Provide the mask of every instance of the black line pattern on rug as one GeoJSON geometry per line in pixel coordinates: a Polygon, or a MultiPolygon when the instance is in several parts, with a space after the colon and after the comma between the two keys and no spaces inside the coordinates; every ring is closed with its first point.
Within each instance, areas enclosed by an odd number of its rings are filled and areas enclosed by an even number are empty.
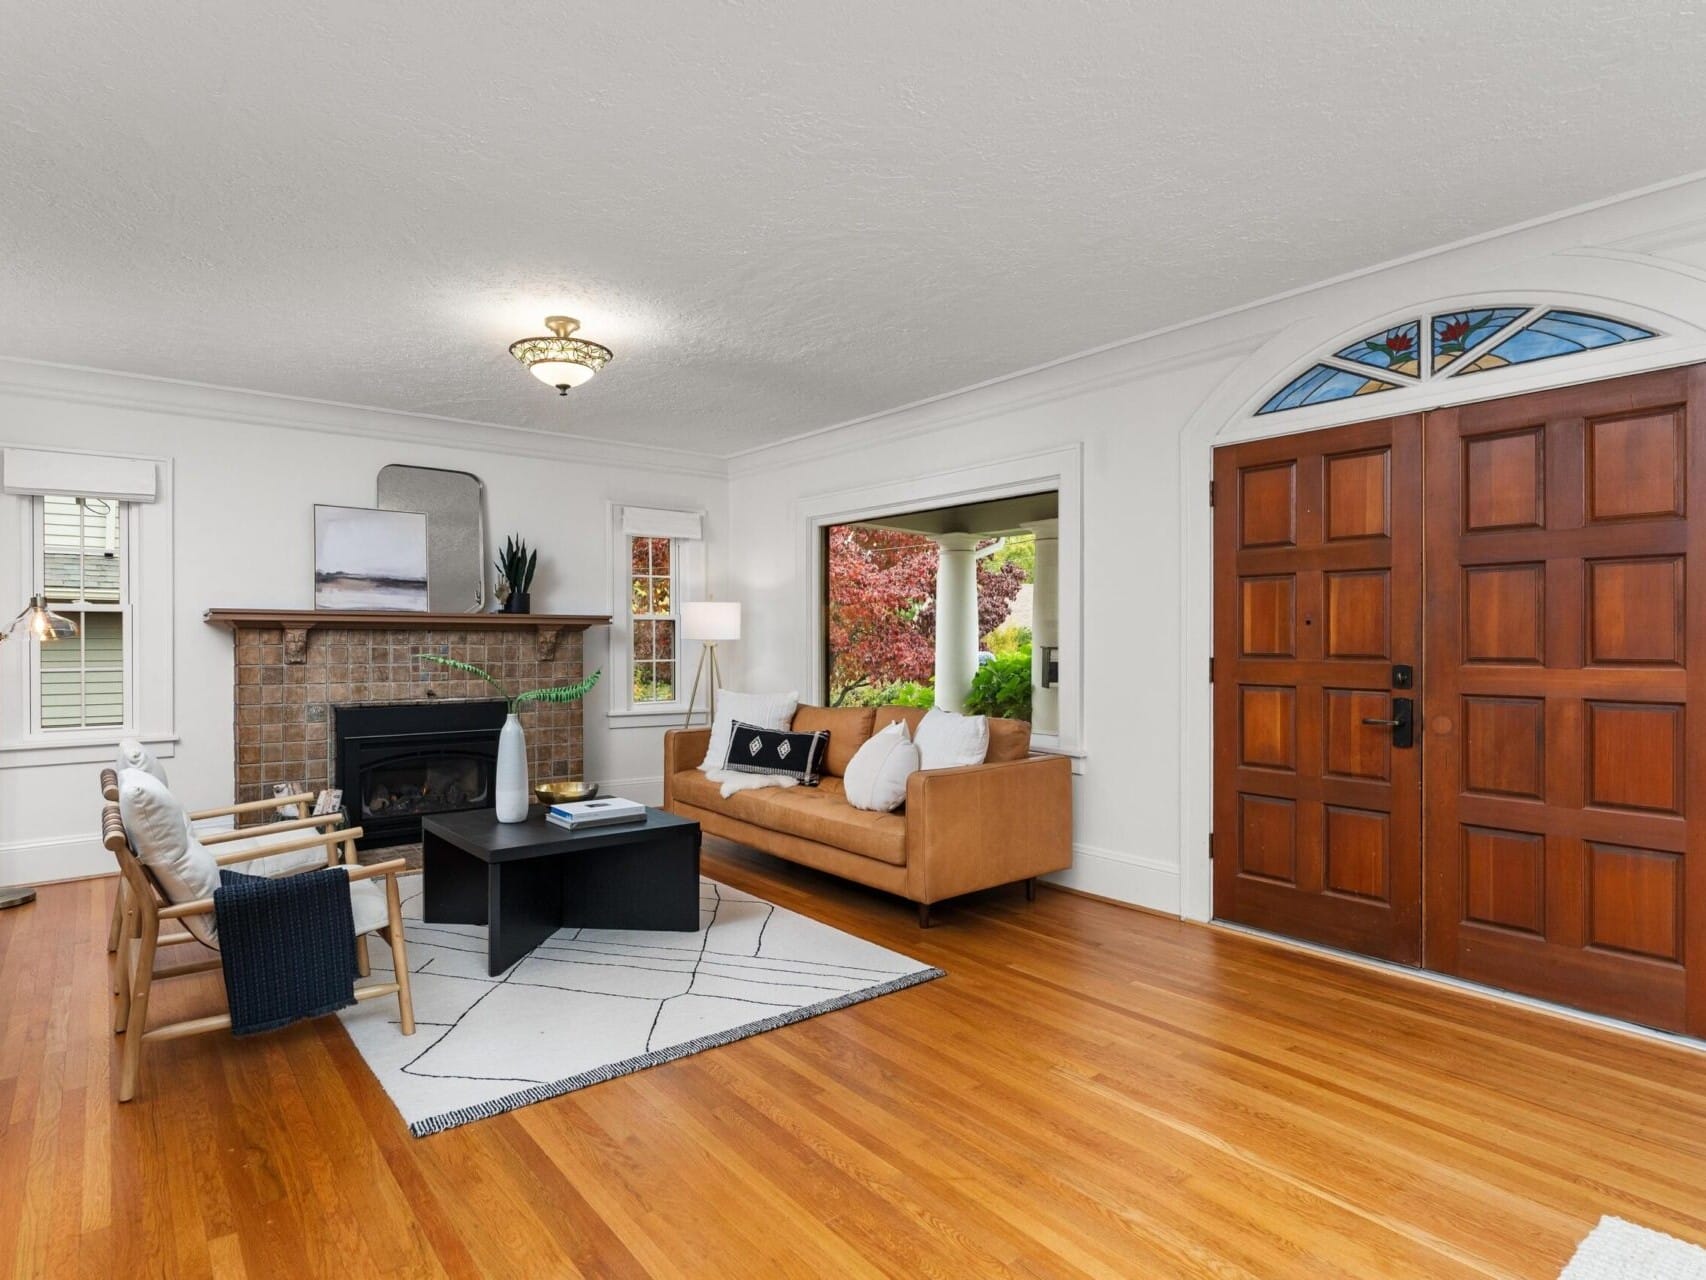
{"type": "MultiPolygon", "coordinates": [[[[717,923],[717,917],[722,901],[718,888],[714,883],[702,881],[702,886],[708,883],[715,899],[710,918],[704,925],[699,956],[695,962],[683,995],[693,995],[693,986],[698,977],[699,965],[703,962],[704,950],[717,923]]],[[[680,997],[666,997],[660,1002],[647,1036],[644,1048],[647,1053],[652,1052],[652,1041],[664,1008],[670,1001],[680,997]]]]}
{"type": "MultiPolygon", "coordinates": [[[[701,878],[701,939],[697,949],[616,938],[589,937],[579,928],[553,937],[495,978],[433,970],[431,978],[478,982],[486,988],[450,1022],[417,1021],[439,1033],[398,1069],[402,1075],[421,1079],[461,1081],[497,1087],[515,1083],[526,1087],[495,1099],[410,1123],[417,1137],[712,1047],[941,976],[933,967],[902,970],[763,954],[768,928],[782,909],[757,897],[724,890],[716,882],[701,878]],[[503,985],[625,1001],[648,1000],[656,1003],[641,1054],[563,1080],[547,1081],[525,1076],[489,1076],[433,1070],[427,1058],[446,1044],[491,994],[503,985]],[[745,1025],[710,1032],[655,1049],[666,1006],[687,997],[777,1011],[745,1025]],[[528,959],[546,960],[557,972],[567,965],[687,978],[684,987],[673,995],[655,996],[529,980],[546,975],[535,968],[527,979],[518,975],[528,959]],[[712,938],[747,932],[754,922],[746,904],[765,909],[751,951],[711,948],[712,938]],[[716,985],[798,992],[812,1003],[701,990],[701,978],[716,985]],[[759,972],[793,977],[791,982],[756,978],[759,972]],[[873,975],[887,980],[870,986],[873,975]],[[738,908],[725,920],[725,908],[738,908]]],[[[442,941],[424,936],[409,939],[425,951],[485,956],[482,926],[436,927],[415,919],[407,922],[410,932],[435,933],[442,941]]],[[[420,974],[438,958],[429,955],[413,972],[420,974]]],[[[698,1015],[693,1013],[680,1029],[689,1032],[698,1015]]],[[[842,931],[806,918],[835,935],[842,931]]],[[[423,897],[419,891],[404,898],[407,903],[423,897]]]]}

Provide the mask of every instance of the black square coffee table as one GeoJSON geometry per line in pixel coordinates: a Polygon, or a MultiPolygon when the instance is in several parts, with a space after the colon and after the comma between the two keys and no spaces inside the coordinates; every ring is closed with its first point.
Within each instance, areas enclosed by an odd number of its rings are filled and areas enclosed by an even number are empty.
{"type": "Polygon", "coordinates": [[[700,824],[650,807],[644,820],[573,830],[546,821],[544,807],[534,807],[525,823],[499,823],[490,809],[431,816],[423,819],[424,922],[482,924],[488,926],[488,970],[495,977],[561,927],[696,932],[700,926],[700,824]]]}

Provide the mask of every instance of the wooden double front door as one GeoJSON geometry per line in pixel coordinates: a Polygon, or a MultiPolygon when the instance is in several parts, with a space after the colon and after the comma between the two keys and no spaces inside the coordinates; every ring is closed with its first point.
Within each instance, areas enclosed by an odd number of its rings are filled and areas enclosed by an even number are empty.
{"type": "Polygon", "coordinates": [[[1655,373],[1219,449],[1215,461],[1215,906],[1216,916],[1672,1030],[1706,1036],[1706,604],[1706,427],[1706,366],[1655,373]]]}

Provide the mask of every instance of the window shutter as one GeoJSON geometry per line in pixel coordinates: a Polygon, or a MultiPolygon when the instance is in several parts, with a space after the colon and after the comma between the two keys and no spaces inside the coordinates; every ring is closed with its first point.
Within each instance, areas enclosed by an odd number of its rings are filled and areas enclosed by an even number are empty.
{"type": "Polygon", "coordinates": [[[154,502],[157,497],[157,467],[151,460],[18,448],[0,449],[0,486],[5,493],[26,496],[61,495],[69,497],[102,498],[130,502],[154,502]]]}
{"type": "Polygon", "coordinates": [[[697,540],[703,540],[703,517],[701,512],[683,511],[624,506],[621,511],[622,530],[625,536],[697,540]]]}

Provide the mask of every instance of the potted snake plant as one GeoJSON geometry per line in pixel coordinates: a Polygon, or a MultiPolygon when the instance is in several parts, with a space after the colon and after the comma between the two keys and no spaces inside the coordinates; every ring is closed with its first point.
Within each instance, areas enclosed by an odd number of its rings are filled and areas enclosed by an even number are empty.
{"type": "Polygon", "coordinates": [[[511,534],[496,558],[495,565],[501,575],[497,589],[504,612],[525,614],[530,613],[530,590],[537,564],[537,551],[529,551],[526,542],[511,534]]]}
{"type": "Polygon", "coordinates": [[[475,676],[487,683],[505,699],[506,720],[500,734],[494,793],[496,820],[505,823],[518,823],[527,820],[530,800],[526,740],[518,714],[525,705],[536,702],[564,704],[578,701],[598,683],[601,671],[571,684],[513,693],[483,668],[448,656],[422,653],[419,660],[475,676]]]}

